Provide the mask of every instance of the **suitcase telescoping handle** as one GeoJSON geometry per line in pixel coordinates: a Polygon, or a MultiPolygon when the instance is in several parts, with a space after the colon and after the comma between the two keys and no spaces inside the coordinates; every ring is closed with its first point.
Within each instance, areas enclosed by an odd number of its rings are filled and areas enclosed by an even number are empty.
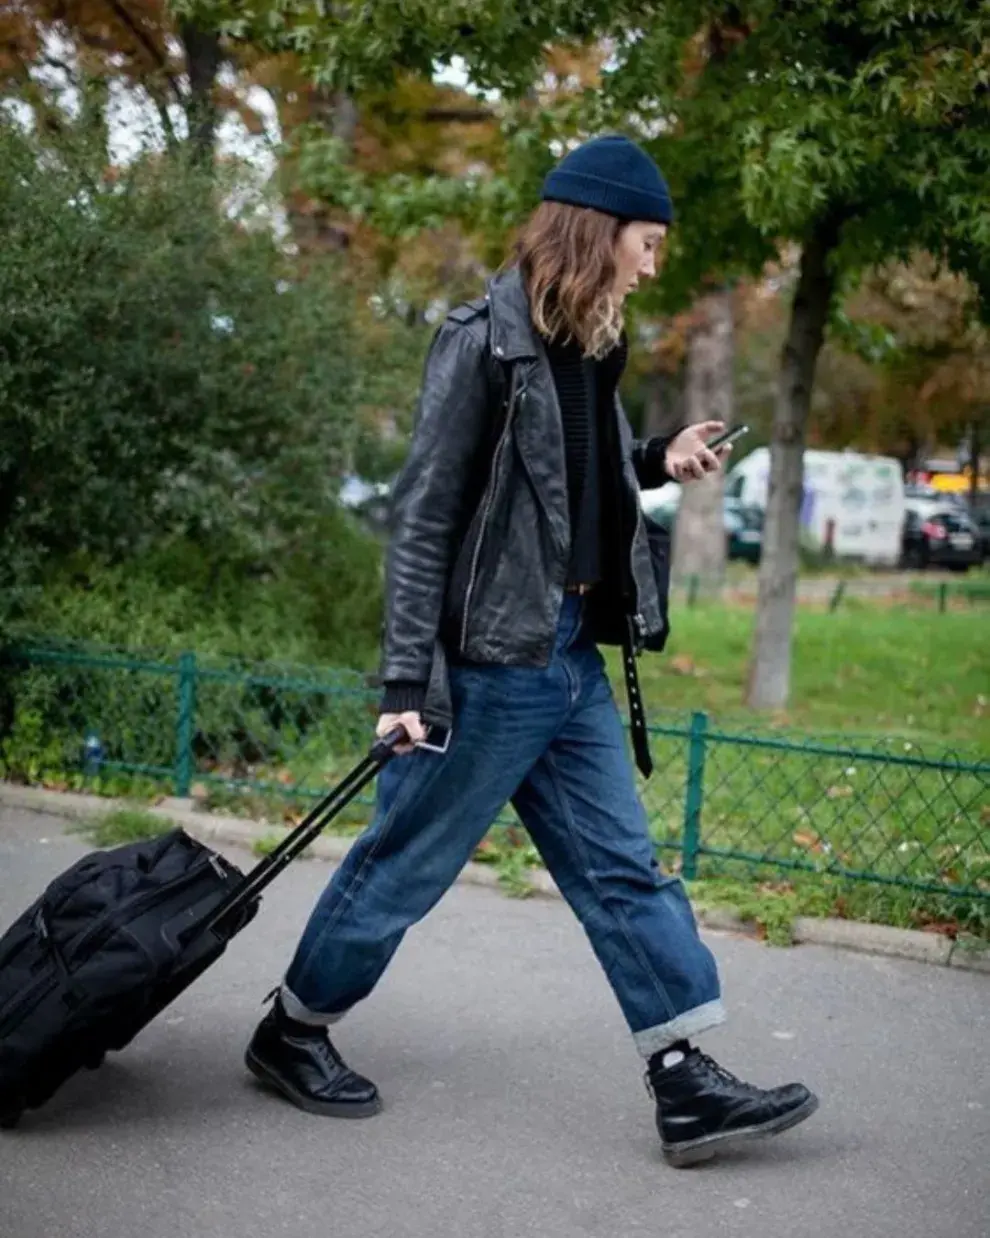
{"type": "Polygon", "coordinates": [[[396,746],[407,738],[405,729],[397,727],[375,743],[366,757],[319,802],[296,828],[270,853],[255,866],[212,914],[203,927],[210,930],[251,904],[291,861],[296,858],[351,801],[371,782],[394,755],[396,746]]]}

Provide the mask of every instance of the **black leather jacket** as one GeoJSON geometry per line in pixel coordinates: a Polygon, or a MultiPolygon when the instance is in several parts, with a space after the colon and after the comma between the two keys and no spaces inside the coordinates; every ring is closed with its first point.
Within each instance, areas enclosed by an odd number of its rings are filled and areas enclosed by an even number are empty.
{"type": "MultiPolygon", "coordinates": [[[[453,310],[435,336],[427,361],[411,450],[395,487],[387,571],[381,680],[429,684],[422,712],[426,722],[449,727],[451,714],[446,676],[448,659],[515,665],[546,665],[551,655],[569,561],[570,535],[562,419],[546,351],[533,327],[520,271],[514,268],[491,279],[484,298],[453,310]]],[[[596,641],[618,645],[631,629],[639,648],[661,649],[667,636],[666,600],[669,544],[666,533],[643,518],[638,491],[669,481],[663,462],[669,440],[635,441],[617,396],[614,423],[607,427],[605,458],[613,462],[613,483],[604,493],[619,553],[609,557],[615,575],[589,597],[589,618],[596,641]]]]}

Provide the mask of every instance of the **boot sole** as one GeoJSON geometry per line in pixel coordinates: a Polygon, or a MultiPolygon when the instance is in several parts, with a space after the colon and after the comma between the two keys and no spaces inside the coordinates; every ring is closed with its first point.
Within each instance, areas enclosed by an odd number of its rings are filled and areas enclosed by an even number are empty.
{"type": "Polygon", "coordinates": [[[736,1130],[719,1133],[678,1144],[662,1143],[662,1152],[667,1163],[676,1168],[683,1168],[711,1160],[721,1152],[732,1151],[749,1143],[774,1136],[793,1128],[811,1116],[817,1110],[819,1103],[818,1097],[812,1094],[803,1105],[766,1123],[736,1130]]]}
{"type": "Polygon", "coordinates": [[[355,1103],[320,1101],[308,1096],[289,1085],[267,1067],[249,1048],[245,1056],[245,1065],[259,1082],[278,1093],[304,1112],[321,1116],[350,1119],[373,1117],[383,1109],[380,1096],[371,1101],[355,1103]]]}

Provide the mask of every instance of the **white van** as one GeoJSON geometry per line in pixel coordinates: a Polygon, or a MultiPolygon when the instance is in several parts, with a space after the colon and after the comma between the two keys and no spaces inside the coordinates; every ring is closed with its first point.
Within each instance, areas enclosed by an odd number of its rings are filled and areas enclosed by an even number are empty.
{"type": "MultiPolygon", "coordinates": [[[[804,454],[804,483],[800,517],[801,530],[808,544],[822,548],[830,545],[836,556],[852,558],[877,566],[896,566],[900,561],[905,508],[903,473],[897,458],[867,455],[850,451],[840,452],[808,450],[804,454]]],[[[727,495],[766,509],[771,452],[766,446],[755,449],[729,472],[726,483],[727,495]]]]}

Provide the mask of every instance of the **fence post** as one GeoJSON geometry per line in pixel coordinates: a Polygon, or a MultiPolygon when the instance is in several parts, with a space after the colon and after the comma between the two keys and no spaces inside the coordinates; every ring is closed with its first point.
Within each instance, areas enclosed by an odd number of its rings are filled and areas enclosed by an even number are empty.
{"type": "Polygon", "coordinates": [[[832,596],[830,601],[829,608],[830,613],[834,613],[837,610],[845,592],[846,583],[844,579],[840,579],[832,596]]]}
{"type": "Polygon", "coordinates": [[[178,671],[178,708],[176,732],[175,771],[176,796],[187,797],[190,793],[193,769],[193,745],[196,687],[196,658],[193,652],[185,652],[180,655],[178,671]]]}
{"type": "Polygon", "coordinates": [[[700,579],[698,574],[691,574],[688,583],[688,593],[687,604],[689,608],[693,608],[696,604],[699,591],[700,579]]]}
{"type": "Polygon", "coordinates": [[[682,854],[681,875],[688,880],[693,880],[697,874],[697,859],[701,841],[701,815],[703,800],[703,787],[706,752],[706,735],[708,727],[707,713],[697,711],[692,714],[689,735],[688,762],[682,854]]]}
{"type": "Polygon", "coordinates": [[[939,613],[945,613],[947,606],[947,602],[948,586],[944,581],[939,584],[939,613]]]}

